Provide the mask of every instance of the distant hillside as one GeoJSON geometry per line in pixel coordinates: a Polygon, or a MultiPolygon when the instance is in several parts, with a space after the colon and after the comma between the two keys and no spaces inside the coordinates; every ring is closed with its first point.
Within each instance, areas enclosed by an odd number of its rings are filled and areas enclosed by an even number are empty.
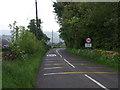
{"type": "MultiPolygon", "coordinates": [[[[59,32],[53,32],[53,43],[59,43],[59,32]]],[[[52,40],[52,32],[48,31],[44,31],[44,35],[45,33],[50,39],[50,43],[52,40]]],[[[11,35],[2,35],[2,39],[6,39],[6,40],[10,39],[11,35]]],[[[60,41],[64,41],[62,40],[60,39],[60,41]]]]}
{"type": "MultiPolygon", "coordinates": [[[[53,42],[55,43],[59,43],[59,32],[53,32],[53,42]]],[[[52,32],[46,31],[43,32],[50,38],[50,43],[52,39],[52,32]]],[[[61,38],[60,40],[62,41],[61,38]]]]}
{"type": "Polygon", "coordinates": [[[11,35],[2,35],[2,39],[8,40],[9,38],[10,40],[11,35]]]}

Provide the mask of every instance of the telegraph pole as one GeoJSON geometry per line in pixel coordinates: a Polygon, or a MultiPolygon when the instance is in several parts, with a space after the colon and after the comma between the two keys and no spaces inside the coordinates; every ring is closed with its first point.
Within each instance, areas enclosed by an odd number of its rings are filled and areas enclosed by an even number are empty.
{"type": "Polygon", "coordinates": [[[37,5],[37,0],[35,0],[36,12],[36,20],[37,30],[38,28],[38,16],[37,5]]]}

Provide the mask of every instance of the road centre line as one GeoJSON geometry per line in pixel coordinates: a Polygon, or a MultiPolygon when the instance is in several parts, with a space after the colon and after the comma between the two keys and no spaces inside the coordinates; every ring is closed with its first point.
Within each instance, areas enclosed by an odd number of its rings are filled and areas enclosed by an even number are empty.
{"type": "Polygon", "coordinates": [[[43,75],[56,75],[69,74],[84,74],[88,73],[101,74],[116,74],[116,72],[60,72],[56,73],[47,73],[43,75]]]}
{"type": "Polygon", "coordinates": [[[53,67],[49,68],[43,68],[46,69],[54,69],[65,68],[63,67],[53,67]]]}
{"type": "MultiPolygon", "coordinates": [[[[74,68],[76,67],[73,65],[65,59],[63,60],[66,62],[74,68]]],[[[59,54],[58,49],[55,51],[60,55],[61,59],[63,57],[59,54]]]]}
{"type": "Polygon", "coordinates": [[[58,53],[58,48],[56,51],[58,55],[62,58],[62,54],[61,56],[59,52],[58,53]]]}
{"type": "Polygon", "coordinates": [[[73,65],[65,59],[63,60],[66,62],[74,68],[76,67],[73,65]]]}
{"type": "Polygon", "coordinates": [[[84,74],[84,75],[95,83],[101,87],[106,90],[110,90],[107,88],[97,81],[86,74],[84,74]]]}

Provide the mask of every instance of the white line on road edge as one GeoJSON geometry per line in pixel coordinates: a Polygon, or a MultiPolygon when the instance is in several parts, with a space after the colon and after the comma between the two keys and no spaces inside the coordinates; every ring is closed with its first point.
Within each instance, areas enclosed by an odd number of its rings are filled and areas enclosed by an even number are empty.
{"type": "Polygon", "coordinates": [[[65,59],[63,60],[66,62],[74,68],[76,67],[73,65],[65,59]]]}
{"type": "Polygon", "coordinates": [[[86,74],[84,74],[85,76],[94,82],[98,85],[106,90],[110,90],[104,86],[97,81],[86,74]]]}
{"type": "Polygon", "coordinates": [[[59,54],[59,55],[62,59],[62,57],[59,53],[57,48],[56,52],[59,54]]]}

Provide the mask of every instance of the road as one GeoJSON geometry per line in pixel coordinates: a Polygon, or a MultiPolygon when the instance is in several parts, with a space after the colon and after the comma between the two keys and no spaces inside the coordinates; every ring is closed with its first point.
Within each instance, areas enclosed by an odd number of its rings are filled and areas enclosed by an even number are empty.
{"type": "Polygon", "coordinates": [[[35,88],[99,88],[107,90],[111,90],[111,88],[118,88],[118,72],[115,70],[113,70],[102,65],[98,64],[95,63],[81,58],[77,56],[75,56],[70,53],[69,53],[63,49],[59,49],[53,49],[49,50],[43,58],[43,60],[40,68],[38,74],[36,81],[36,85],[35,88]]]}

